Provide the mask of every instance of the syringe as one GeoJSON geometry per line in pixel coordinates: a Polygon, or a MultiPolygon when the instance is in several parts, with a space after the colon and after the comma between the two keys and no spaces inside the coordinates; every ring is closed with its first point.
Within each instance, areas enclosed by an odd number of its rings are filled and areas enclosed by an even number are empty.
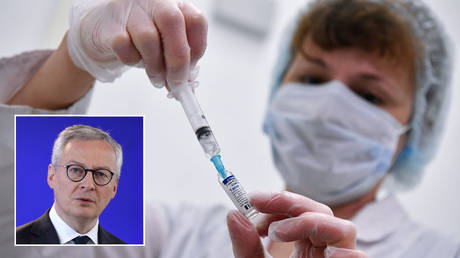
{"type": "Polygon", "coordinates": [[[226,170],[222,162],[220,153],[221,151],[216,139],[203,113],[196,97],[190,86],[186,84],[174,87],[170,87],[172,96],[181,103],[182,106],[196,136],[206,155],[211,161],[217,169],[219,182],[225,191],[239,211],[244,214],[247,218],[251,219],[259,213],[249,202],[247,193],[236,178],[230,171],[226,170]]]}

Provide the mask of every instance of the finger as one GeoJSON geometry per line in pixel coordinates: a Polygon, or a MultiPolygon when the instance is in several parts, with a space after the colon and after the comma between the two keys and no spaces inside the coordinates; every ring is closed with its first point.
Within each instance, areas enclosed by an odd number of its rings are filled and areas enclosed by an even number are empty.
{"type": "Polygon", "coordinates": [[[107,5],[100,5],[96,12],[90,12],[94,19],[93,22],[89,27],[93,28],[97,28],[97,35],[92,34],[95,32],[83,32],[93,36],[91,38],[94,40],[88,44],[92,44],[95,49],[101,53],[103,58],[115,55],[122,63],[129,65],[133,65],[139,62],[141,58],[131,41],[130,37],[126,30],[126,24],[132,5],[130,1],[112,1],[107,3],[107,5]],[[106,49],[113,51],[110,55],[102,54],[106,49]],[[103,19],[100,17],[106,17],[103,19]],[[101,41],[98,44],[97,41],[101,41]]]}
{"type": "Polygon", "coordinates": [[[147,74],[151,79],[159,77],[165,71],[160,36],[153,22],[149,17],[144,10],[141,9],[138,5],[134,5],[128,21],[127,28],[129,33],[136,48],[139,52],[142,58],[147,74]]]}
{"type": "Polygon", "coordinates": [[[195,66],[197,62],[203,55],[205,51],[207,43],[207,27],[208,29],[207,21],[205,17],[202,12],[197,9],[193,4],[187,2],[183,2],[179,4],[180,11],[181,10],[185,20],[187,37],[188,43],[190,47],[190,66],[192,71],[195,66]]]}
{"type": "Polygon", "coordinates": [[[329,245],[341,248],[354,248],[355,245],[356,231],[354,224],[349,221],[320,213],[314,212],[306,212],[299,216],[271,223],[268,234],[271,239],[275,241],[280,241],[287,242],[301,240],[309,240],[313,246],[319,247],[329,245]]]}
{"type": "Polygon", "coordinates": [[[311,250],[312,248],[312,246],[310,242],[308,241],[296,241],[294,245],[294,249],[291,255],[290,254],[290,258],[295,258],[314,257],[311,250]]]}
{"type": "Polygon", "coordinates": [[[312,200],[304,196],[286,191],[280,192],[254,192],[249,195],[250,201],[253,206],[259,211],[263,213],[283,215],[290,217],[294,217],[307,212],[317,212],[322,213],[328,215],[333,215],[332,210],[327,206],[321,203],[312,200]]]}
{"type": "Polygon", "coordinates": [[[259,236],[264,237],[268,235],[268,229],[270,224],[275,221],[282,220],[288,218],[288,217],[284,215],[272,214],[259,214],[253,221],[254,224],[259,235],[259,236]]]}
{"type": "Polygon", "coordinates": [[[237,211],[230,211],[227,216],[227,224],[229,231],[230,236],[233,246],[233,251],[236,258],[246,258],[244,257],[263,258],[264,256],[264,249],[261,242],[258,234],[255,228],[250,221],[245,218],[242,214],[237,211]]]}
{"type": "Polygon", "coordinates": [[[328,246],[324,251],[324,257],[327,258],[368,258],[368,255],[363,252],[359,250],[340,248],[335,247],[331,246],[328,246]]]}
{"type": "Polygon", "coordinates": [[[159,2],[159,3],[154,12],[154,22],[158,29],[161,37],[166,71],[166,79],[169,87],[181,85],[186,82],[189,71],[190,59],[190,48],[187,39],[185,22],[182,13],[175,3],[168,1],[159,2]]]}
{"type": "Polygon", "coordinates": [[[284,191],[279,193],[259,192],[254,192],[250,194],[250,201],[260,212],[267,213],[273,213],[271,214],[266,214],[257,219],[256,227],[260,236],[264,236],[268,234],[268,227],[272,222],[290,217],[298,216],[300,214],[307,211],[316,211],[328,214],[332,214],[330,208],[322,204],[309,199],[303,196],[284,191]]]}
{"type": "Polygon", "coordinates": [[[141,56],[133,44],[129,35],[125,32],[126,33],[121,33],[115,36],[114,37],[112,43],[112,49],[120,61],[127,65],[133,65],[137,64],[141,60],[141,56]]]}

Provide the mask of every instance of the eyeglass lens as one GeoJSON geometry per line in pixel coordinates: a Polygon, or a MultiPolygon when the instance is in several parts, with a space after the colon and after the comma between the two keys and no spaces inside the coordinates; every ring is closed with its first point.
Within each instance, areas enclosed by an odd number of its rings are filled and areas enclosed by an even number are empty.
{"type": "Polygon", "coordinates": [[[87,173],[86,171],[91,171],[93,174],[93,178],[94,182],[98,185],[105,185],[109,183],[112,177],[112,175],[109,170],[104,169],[92,170],[88,170],[78,165],[69,165],[67,168],[67,174],[69,178],[73,181],[77,182],[83,180],[87,173]]]}

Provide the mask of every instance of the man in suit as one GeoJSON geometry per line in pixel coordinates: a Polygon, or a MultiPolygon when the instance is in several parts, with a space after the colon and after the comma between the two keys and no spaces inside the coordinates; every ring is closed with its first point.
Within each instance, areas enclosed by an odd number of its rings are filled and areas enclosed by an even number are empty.
{"type": "Polygon", "coordinates": [[[108,204],[115,196],[117,189],[122,163],[122,148],[109,134],[99,129],[83,125],[74,125],[63,130],[56,139],[53,147],[52,162],[48,167],[47,183],[54,192],[54,205],[39,218],[16,228],[16,244],[127,244],[121,240],[105,230],[99,224],[99,216],[108,204]]]}

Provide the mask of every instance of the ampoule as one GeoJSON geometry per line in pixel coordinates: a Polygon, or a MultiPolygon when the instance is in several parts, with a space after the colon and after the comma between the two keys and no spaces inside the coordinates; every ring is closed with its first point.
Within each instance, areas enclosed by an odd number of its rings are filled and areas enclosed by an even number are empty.
{"type": "Polygon", "coordinates": [[[245,190],[235,176],[229,170],[225,170],[221,161],[220,155],[215,155],[211,160],[214,164],[219,173],[218,174],[218,180],[220,184],[239,211],[249,219],[251,220],[257,216],[259,212],[250,204],[247,192],[245,190]]]}

